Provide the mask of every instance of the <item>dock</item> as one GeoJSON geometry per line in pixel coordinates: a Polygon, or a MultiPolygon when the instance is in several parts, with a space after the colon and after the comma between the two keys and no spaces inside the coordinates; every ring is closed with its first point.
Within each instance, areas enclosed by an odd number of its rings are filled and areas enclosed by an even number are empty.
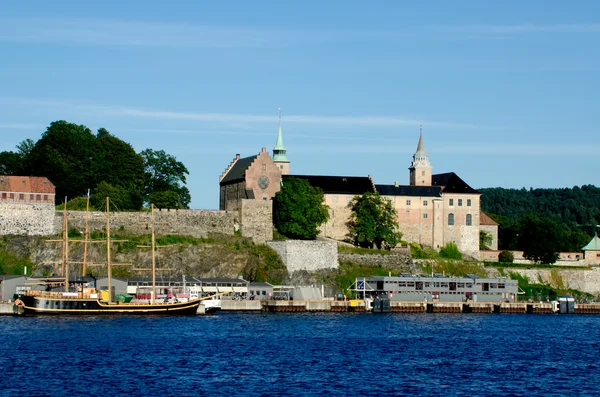
{"type": "MultiPolygon", "coordinates": [[[[394,313],[485,313],[500,314],[505,313],[528,314],[548,314],[553,313],[551,303],[541,302],[520,302],[516,303],[478,302],[463,303],[459,302],[399,302],[395,301],[390,303],[389,312],[394,313]]],[[[298,300],[272,300],[258,301],[244,300],[240,301],[232,300],[222,300],[221,311],[226,312],[270,312],[274,313],[291,312],[325,312],[348,313],[362,313],[371,311],[362,300],[337,301],[331,300],[306,301],[298,300]]],[[[600,303],[590,303],[588,304],[575,304],[574,314],[600,314],[600,303]]],[[[0,315],[14,315],[12,303],[0,303],[0,315]]]]}

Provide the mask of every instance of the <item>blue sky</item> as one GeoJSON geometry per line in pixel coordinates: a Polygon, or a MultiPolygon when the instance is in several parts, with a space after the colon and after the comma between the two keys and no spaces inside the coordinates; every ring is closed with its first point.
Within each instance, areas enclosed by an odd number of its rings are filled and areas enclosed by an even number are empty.
{"type": "Polygon", "coordinates": [[[25,138],[37,140],[50,122],[62,119],[96,129],[104,127],[139,151],[148,148],[167,151],[188,166],[193,209],[218,209],[218,178],[237,152],[244,157],[257,154],[264,145],[271,151],[276,141],[278,108],[282,108],[283,132],[293,174],[373,176],[375,182],[408,184],[408,168],[418,140],[419,124],[423,124],[424,143],[435,173],[454,171],[474,187],[567,187],[597,183],[598,126],[600,119],[600,1],[420,1],[231,1],[227,2],[175,1],[18,1],[0,2],[0,151],[12,149],[25,138]]]}

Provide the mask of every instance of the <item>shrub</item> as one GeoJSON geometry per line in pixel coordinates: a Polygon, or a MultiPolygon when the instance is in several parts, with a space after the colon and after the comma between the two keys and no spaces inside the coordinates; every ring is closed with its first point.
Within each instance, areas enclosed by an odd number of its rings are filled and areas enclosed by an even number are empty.
{"type": "Polygon", "coordinates": [[[450,259],[460,260],[462,259],[462,255],[459,250],[456,244],[452,242],[450,242],[440,249],[440,256],[441,258],[450,259]]]}
{"type": "Polygon", "coordinates": [[[512,251],[506,250],[502,250],[504,251],[501,251],[498,258],[499,262],[504,263],[513,263],[514,261],[514,255],[512,251]]]}
{"type": "Polygon", "coordinates": [[[417,243],[410,243],[409,245],[411,253],[411,257],[415,259],[434,259],[438,257],[437,253],[434,249],[429,247],[423,248],[417,243]]]}

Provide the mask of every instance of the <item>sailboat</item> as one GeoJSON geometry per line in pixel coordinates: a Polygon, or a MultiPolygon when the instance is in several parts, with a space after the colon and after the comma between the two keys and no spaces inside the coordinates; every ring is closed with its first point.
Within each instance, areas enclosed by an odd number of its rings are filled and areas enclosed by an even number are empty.
{"type": "MultiPolygon", "coordinates": [[[[146,303],[137,302],[133,303],[111,302],[110,295],[111,265],[110,260],[110,230],[108,206],[108,197],[107,200],[107,266],[109,293],[104,300],[102,293],[94,288],[86,288],[82,286],[75,291],[69,291],[68,275],[65,281],[65,291],[60,292],[50,291],[28,290],[21,298],[24,303],[23,310],[24,315],[169,315],[185,315],[208,314],[221,308],[212,304],[216,297],[230,293],[223,292],[183,302],[156,302],[155,297],[156,286],[155,281],[156,268],[155,251],[156,247],[155,238],[155,222],[154,217],[155,207],[151,203],[151,227],[152,233],[151,237],[152,259],[152,289],[150,302],[146,303]],[[206,300],[208,304],[199,311],[200,305],[206,300]]],[[[65,269],[68,273],[68,264],[65,269]]],[[[64,236],[69,236],[65,231],[64,236]]]]}

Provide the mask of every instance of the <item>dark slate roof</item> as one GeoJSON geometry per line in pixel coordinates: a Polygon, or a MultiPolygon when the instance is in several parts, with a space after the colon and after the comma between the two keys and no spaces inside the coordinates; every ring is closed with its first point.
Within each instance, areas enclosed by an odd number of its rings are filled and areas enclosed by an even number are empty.
{"type": "Polygon", "coordinates": [[[258,156],[258,155],[242,158],[239,159],[220,182],[221,185],[240,181],[245,179],[245,172],[252,163],[258,156]]]}
{"type": "Polygon", "coordinates": [[[325,194],[344,194],[361,195],[366,192],[374,192],[373,184],[369,177],[341,176],[326,176],[304,175],[283,175],[283,179],[293,178],[306,179],[312,186],[321,188],[325,194]]]}
{"type": "Polygon", "coordinates": [[[380,195],[385,196],[401,196],[424,197],[441,197],[442,188],[438,186],[420,186],[398,185],[400,186],[392,185],[381,185],[377,184],[376,188],[380,195]]]}
{"type": "Polygon", "coordinates": [[[448,173],[432,175],[432,186],[439,186],[443,187],[443,193],[458,193],[479,194],[479,192],[471,187],[453,172],[448,173]]]}

